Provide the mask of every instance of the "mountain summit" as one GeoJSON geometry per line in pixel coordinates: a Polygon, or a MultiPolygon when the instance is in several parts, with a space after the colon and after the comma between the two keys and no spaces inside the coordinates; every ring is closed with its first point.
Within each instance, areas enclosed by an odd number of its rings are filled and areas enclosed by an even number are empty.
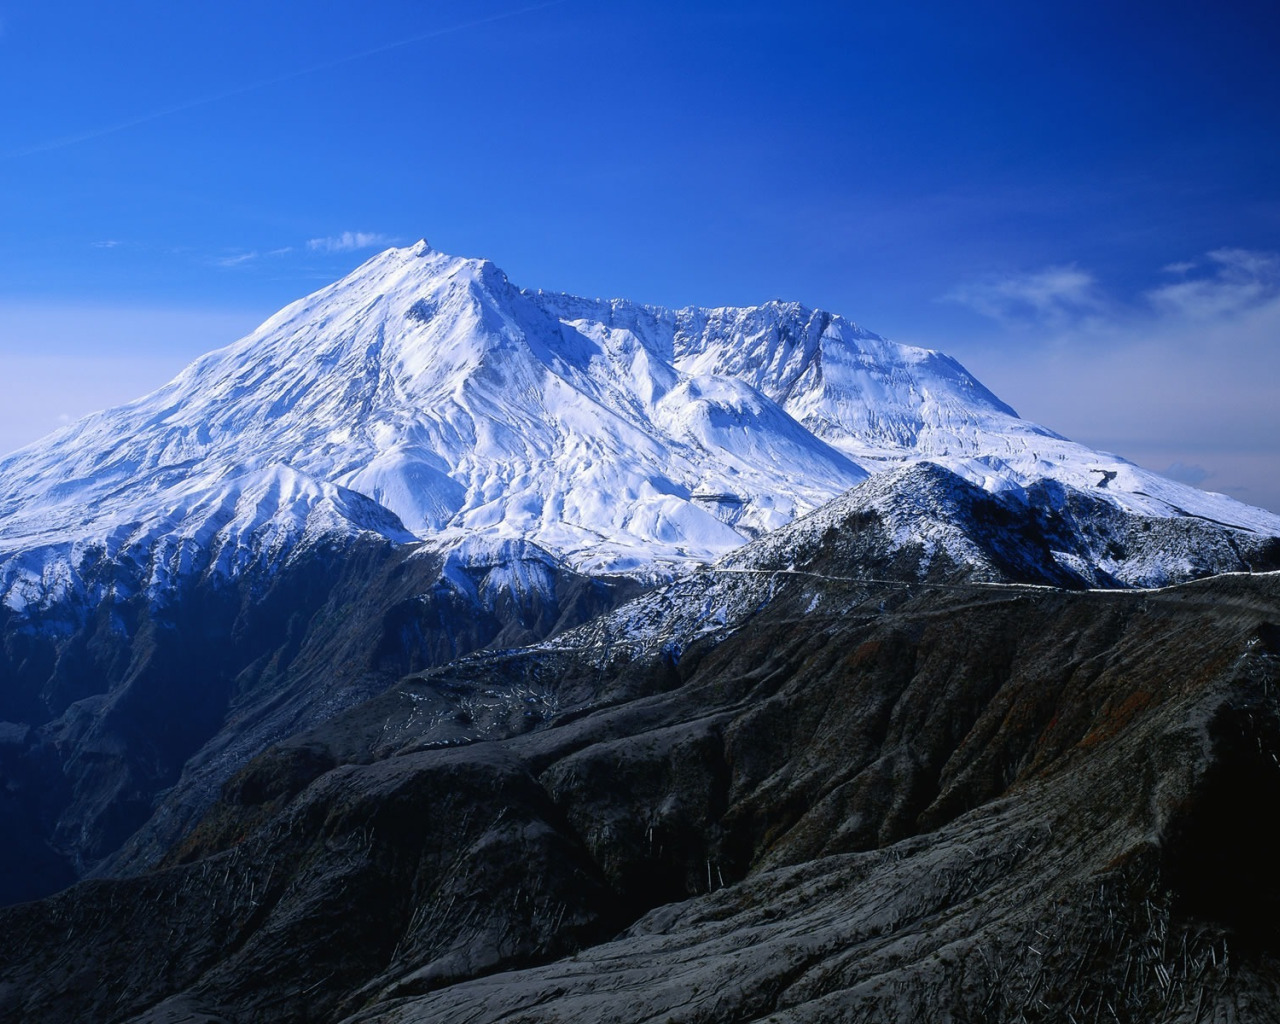
{"type": "Polygon", "coordinates": [[[780,301],[755,307],[678,310],[520,290],[489,261],[448,256],[421,243],[380,253],[345,278],[283,309],[246,338],[196,361],[169,384],[132,404],[94,414],[0,461],[0,594],[14,611],[88,587],[86,567],[108,560],[133,568],[109,584],[162,594],[177,574],[235,575],[254,565],[269,569],[310,539],[366,533],[448,547],[476,539],[532,541],[580,571],[650,571],[713,558],[822,504],[874,473],[919,459],[938,462],[994,493],[1050,478],[1091,491],[1128,510],[1156,516],[1192,515],[1272,534],[1280,528],[1275,516],[1161,478],[1022,420],[953,360],[936,352],[892,343],[839,316],[780,301]]]}
{"type": "MultiPolygon", "coordinates": [[[[693,638],[724,633],[768,603],[778,580],[879,578],[944,587],[971,580],[1068,588],[1150,586],[1280,563],[1280,517],[1164,479],[1020,419],[950,357],[890,342],[839,316],[790,303],[681,311],[521,290],[490,262],[446,256],[423,243],[381,253],[343,279],[285,308],[244,339],[201,358],[154,394],[83,420],[0,461],[0,821],[0,902],[32,898],[92,873],[132,872],[156,863],[194,827],[235,773],[260,752],[380,693],[403,677],[484,648],[521,649],[607,615],[603,644],[676,652],[693,638]],[[627,605],[650,582],[677,577],[673,590],[627,605]]],[[[486,696],[428,716],[453,737],[480,737],[496,713],[486,696]]],[[[536,693],[522,691],[516,704],[499,703],[503,729],[532,729],[550,713],[536,693]]]]}

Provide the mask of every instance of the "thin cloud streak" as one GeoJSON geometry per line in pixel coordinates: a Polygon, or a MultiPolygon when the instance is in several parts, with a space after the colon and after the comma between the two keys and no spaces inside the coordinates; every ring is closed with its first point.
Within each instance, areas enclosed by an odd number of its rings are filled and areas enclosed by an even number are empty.
{"type": "MultiPolygon", "coordinates": [[[[1280,414],[1275,401],[1275,383],[1280,377],[1280,258],[1271,253],[1225,248],[1212,251],[1194,268],[1177,270],[1187,278],[1152,289],[1127,303],[1103,299],[1095,284],[1096,303],[1082,305],[1073,317],[1064,302],[1022,303],[1015,318],[1010,307],[997,307],[989,315],[1003,326],[1003,339],[964,356],[977,375],[1027,417],[1088,445],[1112,451],[1179,480],[1280,511],[1280,414]]],[[[1049,281],[1042,273],[1026,279],[1049,281]]]]}
{"type": "Polygon", "coordinates": [[[250,251],[234,255],[219,258],[215,261],[218,266],[226,268],[236,267],[258,259],[260,254],[256,251],[250,251]]]}
{"type": "Polygon", "coordinates": [[[571,0],[548,0],[546,2],[513,10],[423,33],[368,49],[339,58],[150,111],[114,123],[0,154],[0,162],[6,162],[77,145],[111,135],[164,118],[319,73],[415,44],[561,5],[571,0]]]}
{"type": "Polygon", "coordinates": [[[225,268],[234,268],[265,259],[276,258],[288,255],[295,251],[295,246],[284,246],[262,252],[258,250],[245,250],[240,252],[214,258],[212,262],[217,266],[225,268]]]}
{"type": "Polygon", "coordinates": [[[957,287],[947,294],[944,299],[966,305],[982,315],[1006,323],[1030,318],[1045,322],[1066,323],[1084,313],[1100,310],[1104,305],[1093,276],[1073,265],[1053,266],[1032,273],[989,276],[957,287]]]}

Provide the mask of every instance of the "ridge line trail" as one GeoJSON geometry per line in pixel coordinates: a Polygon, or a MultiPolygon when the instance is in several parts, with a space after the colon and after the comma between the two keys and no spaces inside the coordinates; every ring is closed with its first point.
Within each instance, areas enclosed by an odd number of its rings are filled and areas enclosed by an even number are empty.
{"type": "Polygon", "coordinates": [[[697,569],[683,580],[672,581],[671,586],[703,574],[789,575],[842,583],[869,584],[949,590],[979,589],[1042,591],[1067,594],[1153,594],[1177,591],[1190,586],[1231,577],[1263,577],[1280,576],[1280,570],[1253,573],[1237,571],[1213,574],[1195,579],[1157,587],[1143,587],[1133,586],[1109,588],[1088,588],[1076,589],[1043,584],[991,581],[973,581],[958,583],[943,583],[908,580],[895,580],[872,577],[846,577],[794,569],[705,568],[697,569]]]}

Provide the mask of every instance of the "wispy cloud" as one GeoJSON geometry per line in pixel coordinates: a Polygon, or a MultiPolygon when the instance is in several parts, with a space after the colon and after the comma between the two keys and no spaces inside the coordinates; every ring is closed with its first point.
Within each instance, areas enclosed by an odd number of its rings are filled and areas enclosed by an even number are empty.
{"type": "Polygon", "coordinates": [[[1004,322],[1029,320],[1053,324],[1061,324],[1103,309],[1104,303],[1094,276],[1072,264],[1048,267],[1034,272],[988,276],[956,287],[943,298],[968,306],[985,316],[1004,322]]]}
{"type": "Polygon", "coordinates": [[[260,254],[257,250],[243,252],[236,254],[220,257],[214,260],[215,264],[225,268],[229,268],[243,265],[255,261],[260,258],[260,254]]]}
{"type": "Polygon", "coordinates": [[[92,242],[92,247],[108,249],[115,248],[121,245],[121,241],[111,239],[92,242]]]}
{"type": "Polygon", "coordinates": [[[394,239],[381,233],[344,231],[340,235],[313,239],[307,241],[307,248],[312,251],[331,252],[345,252],[393,244],[394,239]]]}
{"type": "Polygon", "coordinates": [[[1062,329],[1088,327],[1104,332],[1123,320],[1148,325],[1152,318],[1178,323],[1215,320],[1241,315],[1280,296],[1280,254],[1236,248],[1222,248],[1206,253],[1203,261],[1178,261],[1167,264],[1160,270],[1179,279],[1146,291],[1128,304],[1106,298],[1094,274],[1073,264],[1047,267],[1036,271],[985,276],[956,286],[942,299],[957,302],[1007,326],[1029,326],[1062,329]]]}
{"type": "MultiPolygon", "coordinates": [[[[1163,269],[1179,278],[1123,300],[1110,296],[1086,269],[1063,267],[966,286],[950,296],[991,317],[1000,326],[981,344],[961,353],[981,379],[1028,417],[1089,445],[1113,451],[1187,483],[1229,493],[1280,512],[1280,416],[1275,382],[1280,379],[1280,254],[1223,247],[1163,269]]],[[[935,347],[954,348],[941,338],[924,340],[935,347]]]]}
{"type": "Polygon", "coordinates": [[[561,5],[570,0],[547,0],[545,2],[513,9],[449,26],[438,28],[320,63],[139,114],[116,122],[0,154],[0,162],[65,148],[107,136],[170,116],[326,71],[415,44],[561,5]]]}
{"type": "Polygon", "coordinates": [[[1210,264],[1206,274],[1160,287],[1148,292],[1147,297],[1154,306],[1172,315],[1198,321],[1238,315],[1280,294],[1280,258],[1276,254],[1224,247],[1207,254],[1210,264]]]}
{"type": "Polygon", "coordinates": [[[214,265],[225,268],[239,267],[262,260],[282,257],[295,252],[295,246],[285,246],[264,251],[256,250],[246,250],[217,257],[212,260],[214,265]]]}

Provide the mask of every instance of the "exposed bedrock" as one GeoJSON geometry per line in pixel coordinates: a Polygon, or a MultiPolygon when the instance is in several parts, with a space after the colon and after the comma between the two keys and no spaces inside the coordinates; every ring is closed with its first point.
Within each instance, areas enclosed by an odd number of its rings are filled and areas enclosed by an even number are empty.
{"type": "Polygon", "coordinates": [[[547,650],[476,657],[411,678],[255,759],[222,789],[222,798],[162,869],[134,879],[86,882],[48,900],[2,911],[0,1017],[17,1020],[440,1021],[1041,1020],[1269,1020],[1280,1002],[1265,820],[1274,815],[1280,780],[1276,694],[1280,579],[1258,575],[1205,581],[1154,594],[927,590],[898,596],[826,583],[828,613],[794,614],[811,603],[802,580],[724,641],[694,645],[681,656],[604,664],[580,652],[547,650]],[[549,709],[536,727],[523,712],[549,709]]]}

